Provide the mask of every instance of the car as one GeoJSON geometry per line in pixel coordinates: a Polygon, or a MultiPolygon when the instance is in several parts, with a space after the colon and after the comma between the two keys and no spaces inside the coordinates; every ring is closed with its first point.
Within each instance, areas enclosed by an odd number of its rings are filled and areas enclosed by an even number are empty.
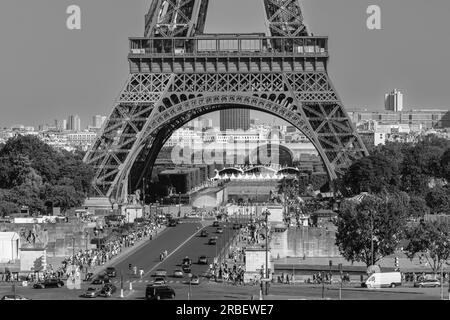
{"type": "Polygon", "coordinates": [[[25,297],[17,294],[16,295],[10,294],[4,296],[0,299],[3,300],[32,300],[30,299],[25,297]]]}
{"type": "Polygon", "coordinates": [[[219,227],[220,226],[219,221],[214,221],[213,223],[213,227],[219,227]]]}
{"type": "Polygon", "coordinates": [[[189,257],[185,257],[182,262],[182,265],[185,266],[190,266],[192,265],[192,261],[189,257]]]}
{"type": "Polygon", "coordinates": [[[158,277],[166,277],[167,275],[167,271],[164,269],[159,269],[155,271],[155,275],[153,276],[158,277]]]}
{"type": "Polygon", "coordinates": [[[440,280],[436,279],[425,279],[421,280],[414,282],[414,287],[421,287],[419,288],[426,287],[437,287],[441,286],[441,284],[440,280]]]}
{"type": "Polygon", "coordinates": [[[202,264],[206,265],[208,264],[208,260],[206,256],[203,255],[199,257],[198,260],[198,264],[202,264]]]}
{"type": "Polygon", "coordinates": [[[177,278],[183,278],[184,274],[182,270],[177,269],[176,271],[175,269],[173,276],[177,278]]]}
{"type": "Polygon", "coordinates": [[[158,285],[162,285],[166,284],[166,281],[164,277],[156,277],[153,282],[153,284],[158,285]]]}
{"type": "Polygon", "coordinates": [[[109,277],[105,276],[99,276],[90,283],[93,285],[103,285],[109,283],[110,283],[110,281],[109,277]]]}
{"type": "Polygon", "coordinates": [[[178,220],[172,219],[170,219],[169,222],[169,227],[176,227],[178,224],[178,220]]]}
{"type": "Polygon", "coordinates": [[[182,268],[183,272],[187,274],[187,273],[191,273],[191,267],[187,265],[184,265],[182,268]]]}
{"type": "Polygon", "coordinates": [[[219,227],[216,229],[216,233],[221,234],[223,233],[223,228],[219,227]]]}
{"type": "Polygon", "coordinates": [[[241,229],[241,225],[237,223],[234,223],[233,226],[233,230],[237,230],[241,229]]]}
{"type": "Polygon", "coordinates": [[[217,243],[217,239],[213,237],[211,239],[210,237],[208,244],[211,245],[216,245],[217,243]]]}
{"type": "Polygon", "coordinates": [[[113,267],[109,267],[107,268],[106,269],[106,274],[108,277],[112,277],[112,278],[116,277],[116,275],[117,273],[115,268],[113,267]]]}
{"type": "Polygon", "coordinates": [[[101,290],[99,295],[102,296],[106,297],[110,297],[116,292],[117,288],[112,284],[105,284],[103,288],[101,290]]]}
{"type": "Polygon", "coordinates": [[[198,285],[200,284],[200,280],[198,276],[194,275],[193,275],[190,280],[190,284],[193,285],[198,285]]]}
{"type": "Polygon", "coordinates": [[[59,288],[63,286],[64,286],[64,282],[62,280],[58,279],[46,279],[46,280],[38,282],[33,285],[33,288],[37,289],[52,288],[59,288]]]}
{"type": "Polygon", "coordinates": [[[150,299],[154,300],[169,299],[174,299],[176,295],[174,289],[170,287],[165,285],[159,286],[152,285],[148,285],[146,288],[146,293],[145,295],[146,299],[150,300],[150,299]]]}
{"type": "Polygon", "coordinates": [[[207,230],[202,230],[200,234],[200,237],[208,237],[208,233],[207,230]]]}
{"type": "Polygon", "coordinates": [[[91,288],[88,288],[86,292],[83,295],[83,297],[90,298],[94,298],[98,296],[99,296],[100,292],[100,290],[99,289],[90,287],[91,288]]]}

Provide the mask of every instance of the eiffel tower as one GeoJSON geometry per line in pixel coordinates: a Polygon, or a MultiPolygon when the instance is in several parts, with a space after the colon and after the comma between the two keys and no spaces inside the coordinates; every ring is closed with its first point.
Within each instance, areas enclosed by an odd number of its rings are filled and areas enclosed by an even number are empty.
{"type": "Polygon", "coordinates": [[[123,203],[129,191],[137,190],[145,175],[151,172],[159,151],[174,131],[190,121],[206,113],[231,108],[247,108],[271,114],[288,122],[306,135],[316,148],[331,180],[335,179],[356,159],[368,154],[328,76],[327,65],[329,59],[328,38],[310,35],[305,25],[299,0],[263,0],[266,22],[266,33],[240,34],[204,34],[209,0],[153,0],[146,16],[144,37],[129,39],[130,49],[128,59],[130,67],[130,75],[96,141],[83,160],[95,168],[93,186],[98,196],[109,197],[112,203],[123,203]],[[129,180],[130,173],[134,178],[129,180]]]}

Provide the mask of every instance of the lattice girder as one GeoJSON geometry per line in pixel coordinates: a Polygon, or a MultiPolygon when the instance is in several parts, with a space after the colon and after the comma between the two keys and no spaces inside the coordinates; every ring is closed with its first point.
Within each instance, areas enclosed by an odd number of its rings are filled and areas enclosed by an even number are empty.
{"type": "MultiPolygon", "coordinates": [[[[335,178],[355,154],[362,155],[366,152],[344,110],[326,74],[318,72],[308,72],[303,74],[260,73],[252,74],[133,74],[130,78],[121,94],[108,122],[97,142],[86,158],[87,162],[93,164],[96,169],[96,190],[101,190],[103,195],[121,199],[127,191],[127,186],[122,185],[127,178],[135,160],[144,149],[159,152],[160,146],[149,148],[143,146],[150,146],[164,127],[169,135],[158,139],[165,141],[169,138],[173,131],[198,114],[212,111],[231,106],[242,106],[273,114],[292,124],[306,135],[316,147],[325,164],[331,178],[335,178]],[[306,94],[311,95],[309,99],[300,100],[306,94]]],[[[157,159],[153,153],[146,157],[157,159]]]]}

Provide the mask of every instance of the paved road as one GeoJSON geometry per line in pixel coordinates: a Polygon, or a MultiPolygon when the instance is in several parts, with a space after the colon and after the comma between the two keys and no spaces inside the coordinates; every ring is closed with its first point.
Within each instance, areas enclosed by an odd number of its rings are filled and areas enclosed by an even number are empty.
{"type": "MultiPolygon", "coordinates": [[[[182,259],[187,256],[192,260],[193,264],[191,269],[193,274],[203,276],[208,269],[208,265],[199,265],[197,262],[199,256],[203,255],[207,256],[208,263],[212,263],[214,258],[236,231],[232,230],[231,225],[224,227],[224,222],[220,225],[225,228],[222,234],[215,233],[217,228],[211,226],[207,226],[203,228],[200,222],[180,223],[178,226],[166,229],[158,238],[150,242],[121,261],[113,266],[118,270],[118,274],[122,271],[125,281],[129,280],[141,283],[148,283],[152,281],[152,277],[157,269],[163,269],[167,271],[169,281],[184,281],[172,277],[174,271],[181,268],[182,259]],[[129,268],[129,264],[144,268],[144,275],[143,279],[130,273],[129,268]],[[210,236],[218,236],[217,245],[209,245],[208,243],[210,236]],[[168,250],[168,256],[165,260],[161,262],[159,256],[163,250],[168,250]],[[207,230],[209,237],[199,237],[201,230],[207,230]]],[[[114,281],[119,282],[119,277],[114,281]]],[[[186,274],[184,280],[188,279],[186,274]]]]}

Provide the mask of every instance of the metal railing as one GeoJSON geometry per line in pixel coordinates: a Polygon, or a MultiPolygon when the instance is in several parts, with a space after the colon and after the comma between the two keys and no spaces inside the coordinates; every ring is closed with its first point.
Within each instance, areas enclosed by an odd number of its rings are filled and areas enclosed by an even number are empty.
{"type": "Polygon", "coordinates": [[[322,56],[328,56],[328,37],[265,37],[261,36],[247,37],[242,37],[238,35],[224,36],[185,38],[130,38],[130,55],[150,55],[153,57],[187,57],[232,56],[322,56]]]}

